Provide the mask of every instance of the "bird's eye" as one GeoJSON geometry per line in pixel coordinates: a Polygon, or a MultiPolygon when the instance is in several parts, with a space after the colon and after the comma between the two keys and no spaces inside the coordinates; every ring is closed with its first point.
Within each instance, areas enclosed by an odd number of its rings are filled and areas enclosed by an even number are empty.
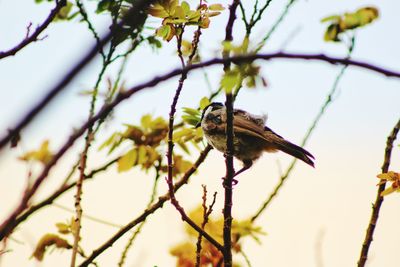
{"type": "Polygon", "coordinates": [[[208,120],[216,124],[220,124],[222,123],[221,116],[219,115],[208,114],[207,116],[207,120],[208,120]]]}

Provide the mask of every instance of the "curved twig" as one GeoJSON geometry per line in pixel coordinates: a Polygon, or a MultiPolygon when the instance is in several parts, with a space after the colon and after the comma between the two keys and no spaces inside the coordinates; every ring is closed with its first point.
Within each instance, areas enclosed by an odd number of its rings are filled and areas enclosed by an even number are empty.
{"type": "MultiPolygon", "coordinates": [[[[372,242],[374,232],[378,219],[381,206],[385,198],[381,194],[385,189],[386,183],[384,182],[379,185],[378,189],[375,202],[372,207],[372,212],[368,227],[366,231],[366,235],[362,247],[359,260],[357,266],[360,267],[364,267],[366,263],[370,246],[372,242]]],[[[391,154],[394,142],[400,129],[400,119],[396,124],[391,133],[387,139],[384,157],[384,161],[381,169],[383,173],[387,173],[389,168],[391,158],[391,154]]]]}
{"type": "Polygon", "coordinates": [[[0,59],[10,56],[13,56],[25,47],[31,43],[36,41],[39,40],[39,36],[49,25],[54,19],[57,15],[61,8],[65,6],[66,4],[66,0],[59,0],[54,8],[50,13],[44,22],[36,28],[36,29],[30,36],[29,33],[29,26],[27,35],[19,44],[12,48],[7,51],[1,52],[0,53],[0,59]]]}

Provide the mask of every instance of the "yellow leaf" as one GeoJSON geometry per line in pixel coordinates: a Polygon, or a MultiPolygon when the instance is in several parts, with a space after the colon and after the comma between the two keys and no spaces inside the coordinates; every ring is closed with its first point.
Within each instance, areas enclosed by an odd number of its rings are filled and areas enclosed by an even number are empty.
{"type": "Polygon", "coordinates": [[[210,23],[210,19],[207,17],[205,17],[201,19],[200,22],[199,26],[204,29],[208,28],[210,23]]]}
{"type": "Polygon", "coordinates": [[[32,257],[36,258],[38,261],[42,261],[47,248],[54,245],[57,248],[61,248],[70,249],[73,247],[66,240],[62,238],[55,234],[51,234],[47,233],[49,234],[44,235],[39,241],[32,255],[32,257]]]}
{"type": "Polygon", "coordinates": [[[390,172],[378,174],[377,176],[378,178],[390,181],[393,181],[400,180],[400,174],[396,172],[392,171],[388,171],[390,172]]]}
{"type": "Polygon", "coordinates": [[[210,101],[207,97],[203,97],[200,101],[199,105],[201,110],[204,110],[206,106],[207,107],[210,103],[210,101]]]}
{"type": "Polygon", "coordinates": [[[386,196],[390,194],[397,191],[397,189],[391,186],[391,187],[388,188],[384,190],[381,194],[382,198],[384,196],[386,196]]]}
{"type": "Polygon", "coordinates": [[[324,35],[324,40],[327,41],[332,41],[336,42],[339,41],[338,36],[338,35],[341,31],[340,32],[340,28],[338,24],[333,24],[329,25],[324,35]]]}
{"type": "Polygon", "coordinates": [[[137,153],[136,149],[133,149],[129,151],[118,160],[118,172],[122,172],[127,171],[132,168],[135,164],[138,156],[137,153]]]}
{"type": "Polygon", "coordinates": [[[64,234],[69,234],[70,232],[70,226],[68,224],[64,223],[56,223],[56,227],[57,227],[59,233],[64,234]]]}
{"type": "Polygon", "coordinates": [[[41,145],[39,149],[34,151],[29,151],[22,156],[18,158],[25,161],[38,161],[44,164],[47,164],[52,158],[52,154],[49,149],[49,141],[47,140],[45,140],[41,145]]]}
{"type": "Polygon", "coordinates": [[[146,162],[147,158],[146,147],[144,146],[139,146],[138,149],[138,160],[137,164],[140,165],[146,162]]]}

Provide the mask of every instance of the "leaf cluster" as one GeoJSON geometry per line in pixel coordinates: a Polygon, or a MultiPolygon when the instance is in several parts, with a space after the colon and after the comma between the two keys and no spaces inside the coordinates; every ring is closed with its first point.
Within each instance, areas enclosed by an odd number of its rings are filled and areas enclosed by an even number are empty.
{"type": "Polygon", "coordinates": [[[359,28],[371,23],[373,21],[378,18],[379,12],[377,8],[373,7],[363,7],[352,13],[345,13],[342,15],[333,15],[323,18],[320,22],[330,22],[330,24],[325,32],[324,36],[324,40],[327,41],[340,42],[341,40],[340,35],[345,32],[358,28],[359,28]]]}
{"type": "MultiPolygon", "coordinates": [[[[58,234],[64,235],[68,235],[73,236],[74,232],[78,229],[74,218],[71,218],[69,222],[63,223],[65,222],[55,223],[59,234],[50,233],[46,233],[38,242],[32,255],[32,257],[39,261],[43,260],[46,252],[50,249],[72,249],[72,245],[65,239],[58,234]]],[[[78,251],[83,254],[82,250],[78,251]]]]}
{"type": "MultiPolygon", "coordinates": [[[[177,245],[170,249],[170,253],[177,258],[177,266],[181,266],[190,267],[195,266],[196,258],[196,247],[193,242],[198,236],[198,232],[189,226],[186,225],[186,232],[188,240],[177,245]]],[[[258,235],[265,235],[265,234],[260,227],[256,226],[248,220],[244,220],[242,221],[233,221],[232,229],[233,251],[237,253],[241,252],[241,246],[235,237],[238,236],[244,237],[249,236],[253,238],[259,243],[258,235]]],[[[223,257],[222,253],[206,240],[202,240],[202,249],[200,255],[200,266],[217,266],[223,257]]],[[[217,219],[209,218],[204,230],[219,242],[223,243],[222,231],[224,222],[222,217],[217,219]]],[[[189,216],[196,224],[201,225],[203,218],[203,207],[200,206],[190,212],[189,216]]],[[[240,266],[237,262],[233,266],[240,266]]]]}
{"type": "MultiPolygon", "coordinates": [[[[129,149],[126,153],[122,154],[117,163],[119,172],[127,171],[136,166],[139,166],[145,170],[155,167],[161,172],[167,173],[167,166],[161,164],[162,159],[167,142],[168,124],[164,118],[160,117],[153,118],[150,114],[142,116],[140,125],[125,124],[126,129],[122,132],[114,132],[98,149],[108,148],[108,153],[111,153],[123,143],[129,143],[129,149]],[[155,165],[159,161],[159,167],[155,165]]],[[[184,124],[180,124],[174,133],[174,137],[173,141],[181,147],[184,152],[190,155],[190,150],[188,147],[188,143],[192,144],[198,147],[198,143],[203,140],[201,129],[186,128],[184,124]]],[[[185,172],[192,166],[191,162],[184,159],[183,155],[174,154],[173,161],[174,162],[173,175],[176,176],[185,172]]]]}
{"type": "Polygon", "coordinates": [[[201,4],[195,9],[191,9],[189,3],[185,1],[180,2],[177,0],[159,0],[149,7],[148,13],[155,17],[163,19],[162,24],[156,31],[157,36],[162,37],[164,40],[169,41],[175,36],[179,36],[182,32],[185,26],[196,25],[202,28],[208,28],[210,23],[210,17],[217,16],[224,9],[221,4],[215,4],[209,5],[205,3],[201,4]]]}

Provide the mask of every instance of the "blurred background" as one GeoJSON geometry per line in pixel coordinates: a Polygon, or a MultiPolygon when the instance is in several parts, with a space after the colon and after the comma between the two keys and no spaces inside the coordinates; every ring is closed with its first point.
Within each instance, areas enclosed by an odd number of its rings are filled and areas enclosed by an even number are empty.
{"type": "MultiPolygon", "coordinates": [[[[387,137],[399,118],[400,81],[358,68],[349,67],[340,82],[337,93],[306,147],[316,158],[316,169],[311,168],[300,161],[275,200],[256,222],[268,234],[261,237],[261,245],[250,239],[244,240],[243,247],[253,266],[312,266],[321,267],[356,266],[375,195],[387,137]]],[[[370,25],[357,31],[353,58],[400,71],[400,39],[398,33],[400,3],[388,0],[376,1],[299,0],[294,3],[279,28],[275,31],[262,51],[266,53],[282,50],[289,52],[324,53],[335,56],[346,56],[346,45],[323,42],[323,35],[327,25],[319,21],[326,16],[354,11],[361,7],[372,5],[379,9],[380,17],[370,25]]],[[[45,32],[46,38],[30,45],[15,56],[0,61],[0,132],[2,136],[68,71],[93,44],[93,39],[85,24],[76,22],[52,23],[45,32]]],[[[267,114],[269,127],[292,142],[299,143],[325,100],[341,68],[320,62],[286,60],[260,61],[262,73],[268,83],[268,88],[243,89],[234,105],[256,114],[267,114]]],[[[100,57],[92,61],[24,132],[19,148],[6,150],[0,154],[0,221],[6,218],[21,198],[30,166],[16,159],[26,152],[38,148],[43,140],[50,139],[51,150],[55,150],[62,145],[74,129],[84,123],[88,115],[90,97],[78,94],[84,90],[91,90],[101,67],[100,57]]],[[[85,214],[119,225],[125,225],[144,210],[152,187],[152,172],[147,174],[136,169],[119,174],[114,166],[92,181],[85,183],[82,204],[85,214]]],[[[8,243],[9,252],[2,255],[0,266],[69,266],[70,251],[53,251],[42,263],[30,258],[37,241],[46,233],[56,231],[55,223],[68,221],[74,214],[58,206],[74,209],[73,190],[56,201],[57,205],[42,210],[20,226],[8,243]]],[[[127,266],[174,266],[176,259],[169,254],[169,249],[185,240],[184,225],[175,209],[168,204],[149,218],[128,256],[127,266]]],[[[167,117],[178,79],[173,79],[135,95],[116,108],[113,119],[98,137],[89,154],[89,170],[107,162],[107,154],[97,148],[113,132],[123,130],[122,123],[137,124],[145,113],[167,117]]],[[[234,188],[234,218],[245,219],[253,215],[272,190],[291,160],[289,156],[279,153],[264,155],[253,167],[238,178],[239,182],[234,188]]],[[[398,211],[400,196],[394,193],[385,198],[369,256],[368,267],[399,267],[397,254],[400,248],[400,215],[398,211]]],[[[0,1],[0,51],[15,46],[25,35],[27,26],[31,21],[34,26],[42,22],[52,7],[52,3],[36,4],[32,1],[0,1]]],[[[176,42],[163,43],[163,49],[155,52],[145,44],[130,58],[123,79],[127,88],[178,67],[180,63],[175,53],[176,42]]],[[[209,192],[218,192],[214,216],[222,215],[223,191],[221,178],[225,173],[224,157],[218,151],[212,151],[199,171],[177,195],[180,202],[188,211],[200,204],[202,193],[201,184],[206,184],[209,192]]],[[[221,16],[213,18],[209,29],[203,32],[200,50],[203,60],[219,56],[228,14],[226,9],[221,16]]],[[[189,74],[178,105],[177,119],[182,115],[181,107],[195,107],[203,96],[210,95],[202,70],[189,74]]],[[[83,218],[81,246],[89,253],[112,236],[119,228],[83,218]]],[[[45,197],[57,187],[71,167],[83,145],[82,141],[76,143],[51,173],[47,183],[42,187],[35,201],[45,197]]],[[[255,29],[250,45],[259,41],[277,20],[285,7],[287,1],[273,1],[259,25],[255,29]]],[[[97,259],[100,266],[115,266],[129,235],[128,233],[97,259]]],[[[218,87],[222,71],[221,65],[206,69],[213,89],[218,87]]],[[[108,19],[105,15],[92,16],[96,27],[102,35],[106,32],[108,19]]],[[[400,150],[396,141],[390,170],[399,171],[400,150]]],[[[243,33],[243,24],[238,17],[233,38],[239,46],[243,33]]],[[[111,66],[106,76],[112,79],[118,70],[117,66],[111,66]]],[[[158,189],[160,194],[166,193],[167,185],[161,180],[158,189]]],[[[95,0],[86,3],[89,10],[95,10],[95,0]]],[[[150,17],[150,24],[158,28],[159,20],[150,17]]],[[[252,0],[243,4],[251,10],[252,0]]],[[[220,1],[226,8],[230,1],[220,1]]]]}

